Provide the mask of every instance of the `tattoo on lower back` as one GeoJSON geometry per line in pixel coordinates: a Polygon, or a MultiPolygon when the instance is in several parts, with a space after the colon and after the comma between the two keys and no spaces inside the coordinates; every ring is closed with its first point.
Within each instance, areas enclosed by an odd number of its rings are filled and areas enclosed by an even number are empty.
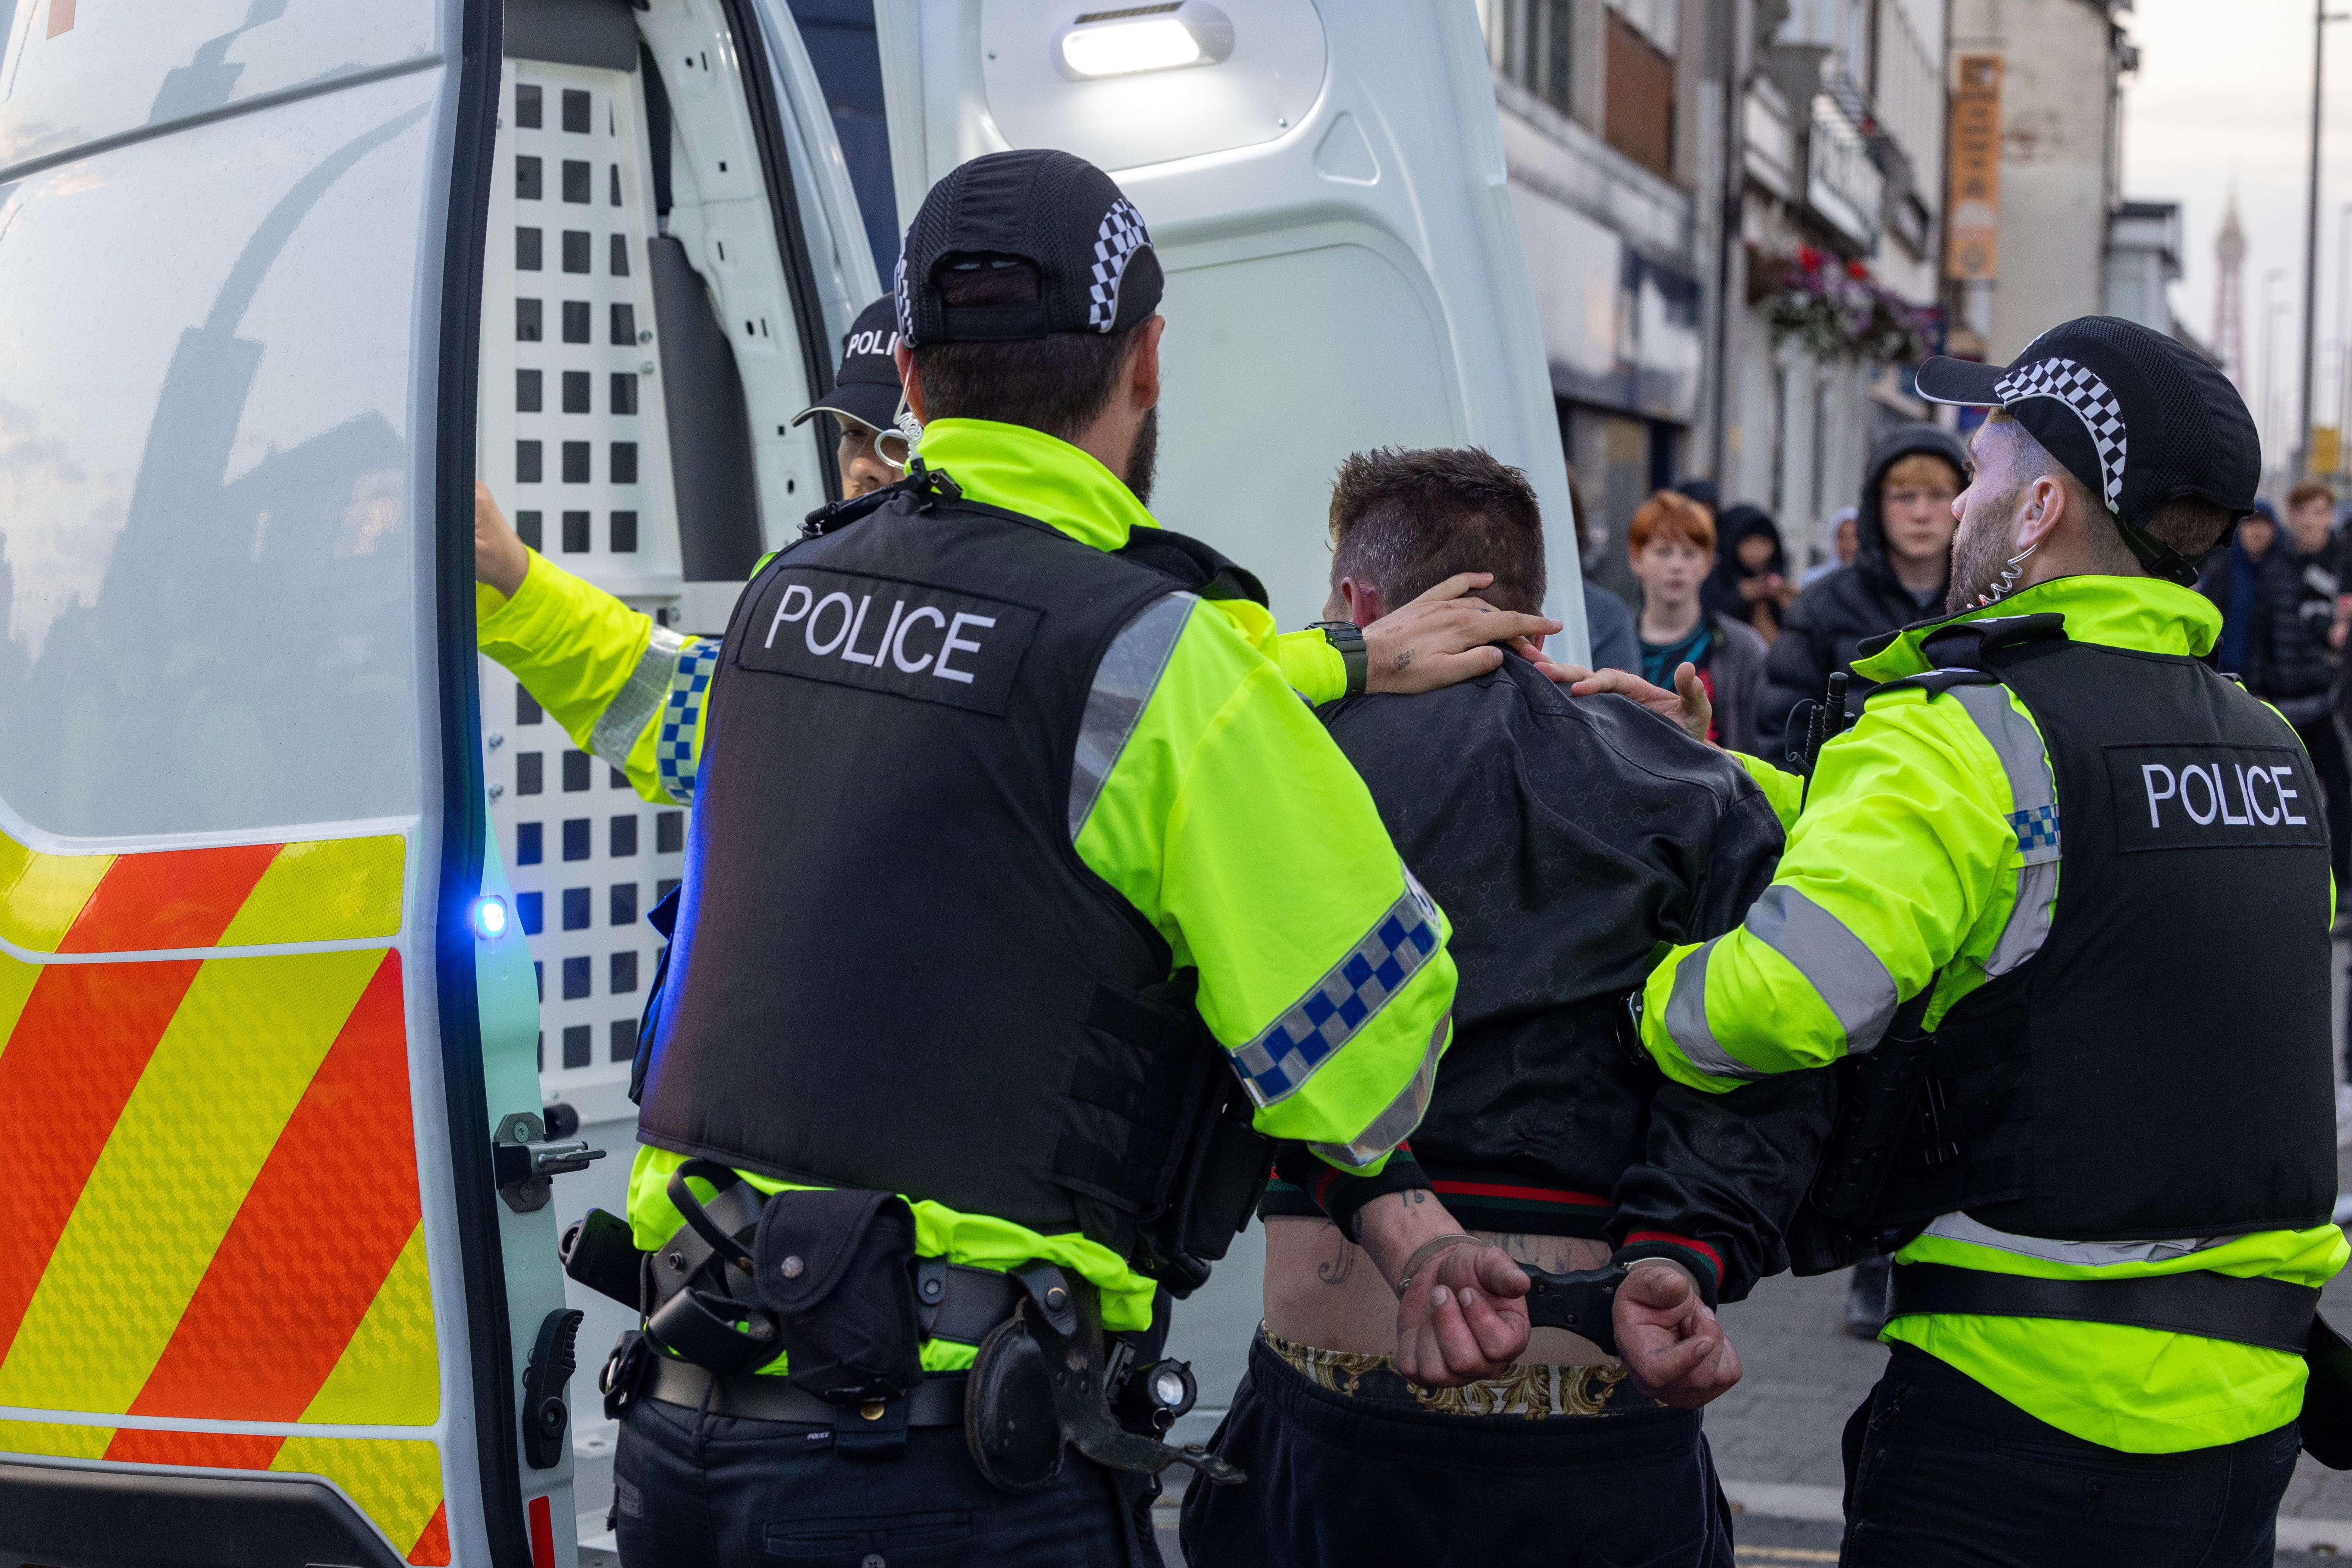
{"type": "Polygon", "coordinates": [[[1334,1259],[1318,1265],[1317,1270],[1318,1280],[1328,1286],[1339,1286],[1344,1284],[1351,1274],[1359,1249],[1341,1239],[1339,1250],[1334,1259]]]}

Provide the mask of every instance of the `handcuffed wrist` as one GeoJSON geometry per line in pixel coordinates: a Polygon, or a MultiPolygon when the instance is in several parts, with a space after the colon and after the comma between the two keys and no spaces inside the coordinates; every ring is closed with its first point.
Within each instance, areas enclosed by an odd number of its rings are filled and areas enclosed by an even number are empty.
{"type": "Polygon", "coordinates": [[[1463,1245],[1480,1247],[1489,1245],[1477,1237],[1465,1233],[1452,1233],[1433,1238],[1417,1248],[1408,1260],[1393,1288],[1401,1299],[1421,1273],[1444,1253],[1463,1245]]]}

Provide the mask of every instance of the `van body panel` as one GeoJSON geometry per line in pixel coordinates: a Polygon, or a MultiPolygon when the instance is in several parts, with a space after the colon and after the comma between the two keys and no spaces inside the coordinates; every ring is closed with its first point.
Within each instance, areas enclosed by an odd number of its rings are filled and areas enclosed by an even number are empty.
{"type": "Polygon", "coordinates": [[[17,1155],[0,1169],[0,1205],[19,1240],[0,1265],[0,1556],[49,1547],[15,1535],[78,1497],[110,1500],[82,1522],[83,1552],[131,1552],[165,1519],[248,1510],[259,1542],[362,1531],[366,1560],[487,1563],[572,1538],[564,1468],[526,1473],[515,1459],[514,1387],[538,1323],[562,1302],[552,1212],[512,1213],[488,1186],[490,1128],[508,1112],[540,1108],[530,1035],[513,1026],[515,977],[468,928],[484,868],[448,808],[444,681],[453,626],[443,584],[471,519],[450,503],[446,370],[471,357],[478,272],[447,276],[450,247],[481,245],[467,121],[487,89],[495,17],[477,0],[106,6],[35,0],[8,8],[0,96],[0,288],[15,307],[0,323],[0,437],[16,455],[0,485],[0,1133],[17,1155]]]}
{"type": "Polygon", "coordinates": [[[1154,512],[1167,526],[1200,536],[1260,574],[1286,627],[1318,618],[1328,592],[1329,477],[1348,452],[1380,446],[1480,445],[1528,474],[1547,517],[1548,613],[1567,625],[1553,650],[1581,660],[1588,647],[1566,470],[1531,288],[1511,207],[1486,55],[1470,0],[1349,0],[1342,5],[1291,0],[1231,10],[1232,53],[1215,63],[1096,79],[1075,79],[1056,57],[1072,9],[1034,0],[880,0],[877,6],[902,222],[934,182],[967,158],[1016,145],[1059,145],[1110,171],[1144,215],[1167,276],[1164,414],[1154,512]]]}

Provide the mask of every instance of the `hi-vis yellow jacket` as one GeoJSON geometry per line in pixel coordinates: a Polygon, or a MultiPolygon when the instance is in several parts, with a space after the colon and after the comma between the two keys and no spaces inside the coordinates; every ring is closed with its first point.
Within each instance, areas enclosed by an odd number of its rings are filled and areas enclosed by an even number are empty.
{"type": "MultiPolygon", "coordinates": [[[[1753,759],[1743,759],[1778,807],[1790,838],[1774,882],[1743,927],[1708,943],[1674,950],[1654,973],[1643,994],[1643,1042],[1669,1077],[1712,1092],[1768,1074],[1820,1066],[1875,1045],[1897,1003],[1933,984],[1928,1028],[1982,984],[1998,952],[2011,968],[2046,931],[2057,892],[2056,839],[2034,833],[2010,781],[2030,778],[2042,801],[2055,800],[2055,778],[2032,716],[2006,688],[1990,688],[1979,701],[1932,700],[1916,689],[1874,696],[1858,724],[1825,747],[1800,816],[1801,781],[1753,759]]],[[[2295,1419],[2306,1371],[2300,1357],[2242,1344],[2112,1324],[1931,1314],[1894,1320],[1882,1337],[1925,1350],[2063,1432],[2126,1452],[2172,1452],[2239,1441],[2295,1419]]],[[[2006,1235],[1957,1213],[1937,1220],[1896,1258],[2049,1278],[2118,1278],[2205,1270],[2319,1286],[2341,1269],[2352,1250],[2335,1226],[2208,1240],[2084,1243],[2006,1235]]],[[[2155,579],[2080,575],[2035,585],[1981,615],[2063,614],[2072,640],[2176,655],[2203,655],[2218,637],[2220,615],[2203,595],[2155,579]]],[[[1914,631],[1856,666],[1868,679],[1885,683],[1929,668],[1914,631]]]]}
{"type": "MultiPolygon", "coordinates": [[[[1297,695],[1337,697],[1344,671],[1319,633],[1277,640],[1270,616],[1255,605],[1192,599],[1074,843],[1079,857],[1156,926],[1180,967],[1200,972],[1200,1012],[1250,1090],[1262,1132],[1305,1142],[1338,1168],[1375,1173],[1421,1120],[1446,1044],[1455,977],[1444,916],[1406,872],[1363,784],[1297,695]]],[[[537,558],[512,601],[484,592],[479,639],[580,743],[617,766],[649,797],[691,802],[704,701],[719,639],[681,639],[537,558]]],[[[921,456],[974,500],[1019,511],[1096,549],[1117,549],[1151,519],[1123,484],[1085,452],[1033,430],[980,421],[940,420],[926,427],[921,456]]],[[[1075,1269],[1101,1288],[1108,1328],[1147,1326],[1155,1286],[1108,1249],[1077,1235],[1049,1236],[918,1198],[914,1203],[919,1249],[973,1266],[1004,1268],[1042,1258],[1075,1269]]],[[[663,1189],[682,1156],[645,1148],[632,1169],[630,1215],[640,1247],[659,1246],[682,1222],[663,1189]]],[[[971,1348],[933,1340],[923,1359],[935,1371],[970,1364],[971,1348]]],[[[763,1191],[783,1184],[746,1173],[763,1191]]]]}

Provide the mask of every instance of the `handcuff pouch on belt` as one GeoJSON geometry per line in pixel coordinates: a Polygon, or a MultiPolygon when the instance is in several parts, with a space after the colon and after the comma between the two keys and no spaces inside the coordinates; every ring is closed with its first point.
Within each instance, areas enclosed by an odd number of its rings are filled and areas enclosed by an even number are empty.
{"type": "Polygon", "coordinates": [[[964,1427],[970,1456],[983,1478],[1003,1491],[1020,1493],[1040,1490],[1058,1478],[1069,1447],[1108,1468],[1155,1475],[1173,1463],[1189,1464],[1213,1484],[1234,1484],[1246,1479],[1241,1470],[1197,1444],[1180,1448],[1123,1428],[1111,1412],[1113,1369],[1107,1356],[1097,1292],[1090,1284],[1075,1283],[1056,1266],[1034,1262],[1013,1274],[1025,1289],[1013,1314],[982,1340],[968,1379],[964,1427]]]}
{"type": "Polygon", "coordinates": [[[777,1315],[792,1384],[839,1406],[900,1395],[922,1378],[913,1271],[916,1252],[914,1218],[907,1201],[894,1194],[845,1189],[782,1191],[769,1199],[755,1241],[754,1279],[761,1300],[777,1315]]]}

